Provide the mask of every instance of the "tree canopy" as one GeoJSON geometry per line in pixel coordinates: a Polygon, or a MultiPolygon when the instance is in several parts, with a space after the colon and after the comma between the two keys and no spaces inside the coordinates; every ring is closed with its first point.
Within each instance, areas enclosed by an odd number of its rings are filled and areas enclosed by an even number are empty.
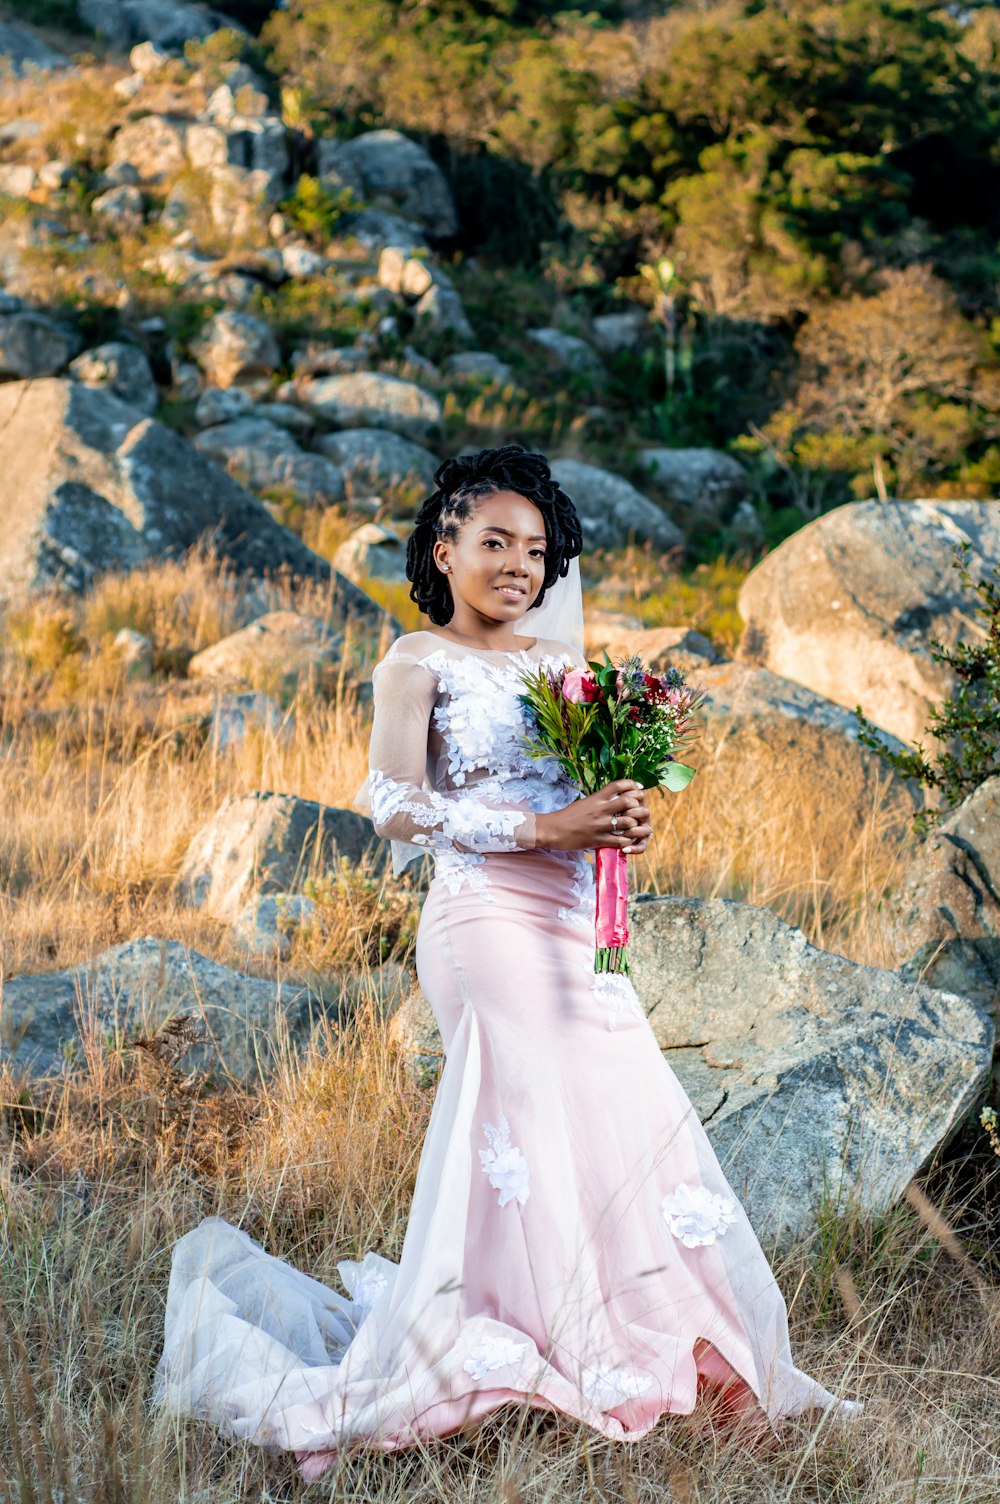
{"type": "Polygon", "coordinates": [[[263,45],[317,131],[347,135],[379,124],[398,127],[424,140],[452,178],[463,219],[463,248],[509,263],[542,263],[556,245],[563,287],[593,302],[641,293],[640,266],[668,256],[674,271],[671,293],[690,338],[687,418],[696,429],[709,391],[716,402],[735,368],[745,382],[760,358],[752,397],[727,404],[730,421],[702,436],[718,442],[742,430],[763,392],[774,420],[763,445],[788,466],[810,453],[862,488],[876,452],[890,484],[906,486],[961,478],[974,491],[995,486],[994,390],[985,373],[997,359],[1000,216],[1000,12],[993,6],[946,7],[929,0],[731,0],[669,4],[592,3],[570,8],[553,0],[291,0],[264,28],[263,45]],[[900,398],[889,426],[860,400],[850,419],[814,397],[818,383],[855,381],[857,342],[885,316],[902,320],[896,342],[929,341],[910,363],[928,375],[924,395],[900,398]],[[950,352],[934,378],[934,350],[956,351],[964,373],[955,385],[950,352]],[[775,361],[774,333],[785,342],[775,361]]]}

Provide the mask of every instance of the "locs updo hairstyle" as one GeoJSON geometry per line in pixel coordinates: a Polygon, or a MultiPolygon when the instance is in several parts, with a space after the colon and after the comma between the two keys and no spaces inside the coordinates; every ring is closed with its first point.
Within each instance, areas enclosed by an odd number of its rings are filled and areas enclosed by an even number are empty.
{"type": "Polygon", "coordinates": [[[541,605],[548,588],[561,576],[567,575],[570,560],[582,551],[582,529],[573,502],[554,479],[543,455],[525,450],[520,444],[513,443],[444,462],[435,473],[435,491],[422,503],[407,545],[406,576],[411,582],[410,597],[435,625],[444,626],[451,620],[454,607],[448,582],[435,563],[432,551],[436,540],[456,541],[461,524],[473,514],[477,500],[504,491],[516,492],[534,504],[542,514],[547,542],[543,584],[531,607],[541,605]]]}

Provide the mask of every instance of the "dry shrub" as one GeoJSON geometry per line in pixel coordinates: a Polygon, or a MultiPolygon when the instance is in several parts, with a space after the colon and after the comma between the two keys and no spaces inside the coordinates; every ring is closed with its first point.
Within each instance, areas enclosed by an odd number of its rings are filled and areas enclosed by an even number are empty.
{"type": "Polygon", "coordinates": [[[415,602],[410,599],[410,584],[370,579],[366,579],[362,583],[364,589],[408,632],[420,630],[426,627],[426,619],[415,602]]]}
{"type": "Polygon", "coordinates": [[[360,1256],[372,1246],[397,1259],[401,1248],[418,1160],[434,1095],[420,1089],[391,1042],[386,1023],[387,1000],[373,992],[351,1014],[346,1030],[322,1029],[301,1058],[289,1054],[263,1094],[260,1115],[251,1134],[243,1164],[245,1194],[271,1235],[278,1234],[283,1242],[305,1240],[307,1264],[326,1271],[318,1277],[336,1280],[335,1259],[360,1256]]]}
{"type": "Polygon", "coordinates": [[[87,171],[101,171],[107,164],[109,143],[114,130],[125,118],[129,106],[115,95],[113,85],[122,74],[121,67],[91,61],[66,69],[40,73],[29,72],[23,77],[5,76],[0,94],[0,121],[27,118],[36,119],[41,129],[37,135],[26,138],[21,152],[42,158],[54,157],[83,166],[87,171]]]}
{"type": "Polygon", "coordinates": [[[358,514],[352,514],[345,506],[335,505],[327,507],[307,507],[302,509],[299,525],[296,529],[305,544],[326,559],[332,559],[337,550],[362,523],[358,514]]]}
{"type": "Polygon", "coordinates": [[[50,964],[68,965],[90,954],[95,938],[106,936],[110,912],[130,912],[138,933],[172,934],[214,954],[219,948],[218,925],[176,905],[170,887],[190,838],[229,795],[273,789],[339,807],[347,806],[367,774],[365,715],[346,684],[334,701],[293,701],[282,727],[251,730],[237,746],[221,750],[203,734],[179,738],[175,730],[152,731],[126,695],[114,711],[116,743],[108,745],[108,719],[95,716],[70,725],[21,726],[15,750],[0,765],[0,795],[9,814],[0,831],[0,870],[19,902],[0,906],[0,935],[7,974],[50,964]]]}
{"type": "Polygon", "coordinates": [[[315,907],[307,923],[289,928],[292,940],[290,964],[322,974],[364,965],[378,967],[389,960],[405,960],[414,940],[420,912],[416,892],[406,878],[399,882],[388,881],[365,865],[357,868],[342,856],[334,869],[306,878],[300,889],[315,907]]]}
{"type": "Polygon", "coordinates": [[[82,658],[86,644],[77,624],[73,610],[60,598],[52,596],[12,606],[7,612],[5,622],[7,640],[11,654],[35,682],[48,682],[60,698],[71,698],[78,693],[82,682],[82,658]]]}
{"type": "Polygon", "coordinates": [[[98,651],[105,650],[118,632],[127,628],[149,637],[154,648],[154,667],[165,673],[183,673],[191,656],[248,622],[254,610],[249,603],[254,593],[209,545],[200,545],[176,561],[164,561],[125,573],[110,573],[101,577],[81,603],[80,611],[85,638],[98,651]]]}
{"type": "MultiPolygon", "coordinates": [[[[7,816],[0,831],[0,941],[5,974],[85,960],[97,947],[147,933],[182,939],[213,955],[226,948],[217,923],[177,904],[170,887],[189,839],[228,795],[273,789],[334,806],[347,806],[367,775],[367,716],[352,680],[343,674],[329,697],[302,693],[293,698],[279,727],[250,729],[239,745],[220,750],[207,731],[214,692],[168,679],[149,685],[131,685],[107,645],[122,624],[151,635],[157,661],[173,665],[220,635],[270,608],[291,607],[335,623],[328,587],[315,582],[296,590],[279,580],[265,590],[240,583],[206,557],[104,579],[87,601],[44,599],[25,607],[19,638],[0,650],[0,733],[7,752],[0,764],[0,794],[7,816]]],[[[352,638],[346,645],[345,660],[363,662],[371,646],[352,638]]]]}

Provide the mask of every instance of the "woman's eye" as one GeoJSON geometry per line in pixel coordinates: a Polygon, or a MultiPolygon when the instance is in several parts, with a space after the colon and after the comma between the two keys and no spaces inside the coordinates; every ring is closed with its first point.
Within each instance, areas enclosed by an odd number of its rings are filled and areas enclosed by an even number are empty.
{"type": "MultiPolygon", "coordinates": [[[[494,544],[500,547],[504,547],[501,539],[497,538],[487,538],[483,540],[484,546],[489,547],[494,544]]],[[[540,549],[534,549],[530,551],[533,556],[544,559],[546,555],[544,550],[540,549]]]]}

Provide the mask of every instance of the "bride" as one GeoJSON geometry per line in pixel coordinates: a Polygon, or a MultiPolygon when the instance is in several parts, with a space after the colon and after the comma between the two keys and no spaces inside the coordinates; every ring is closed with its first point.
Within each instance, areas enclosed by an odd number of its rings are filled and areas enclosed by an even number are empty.
{"type": "Polygon", "coordinates": [[[553,761],[529,761],[519,749],[525,728],[517,698],[523,674],[537,664],[583,666],[578,514],[541,457],[513,444],[443,464],[407,547],[411,594],[432,625],[397,639],[375,670],[369,775],[355,802],[391,842],[395,873],[429,850],[435,865],[415,941],[417,973],[446,1047],[398,1266],[374,1250],[338,1264],[344,1295],[278,1259],[222,1218],[208,1217],[175,1244],[154,1400],[174,1415],[206,1418],[228,1436],[293,1452],[302,1476],[316,1479],[349,1445],[393,1449],[445,1436],[511,1401],[565,1414],[618,1441],[639,1439],[666,1413],[689,1414],[703,1395],[726,1422],[741,1419],[760,1440],[780,1437],[779,1418],[816,1407],[850,1416],[861,1404],[837,1397],[792,1363],[785,1304],[765,1255],[690,1103],[658,1046],[629,977],[593,973],[594,885],[589,853],[601,845],[642,853],[652,834],[642,787],[621,779],[584,798],[553,761]]]}

